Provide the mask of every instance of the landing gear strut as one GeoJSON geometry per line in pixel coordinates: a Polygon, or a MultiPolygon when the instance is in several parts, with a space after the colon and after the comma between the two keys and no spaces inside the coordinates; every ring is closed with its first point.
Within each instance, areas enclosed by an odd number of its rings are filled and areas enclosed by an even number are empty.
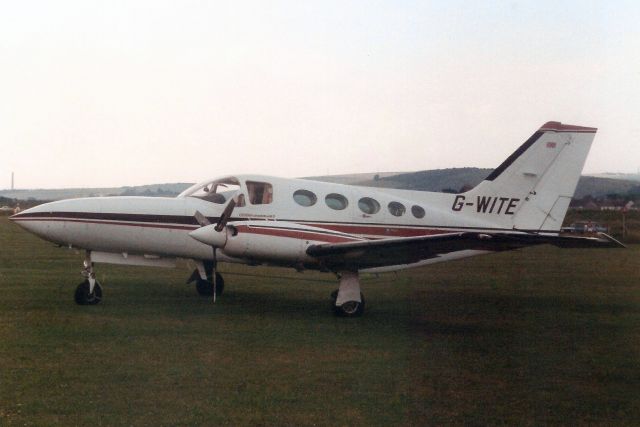
{"type": "Polygon", "coordinates": [[[360,291],[360,285],[358,272],[344,272],[339,275],[340,281],[339,289],[335,291],[331,294],[332,308],[335,315],[342,317],[359,317],[363,314],[365,306],[365,301],[364,296],[360,291]]]}
{"type": "Polygon", "coordinates": [[[91,251],[87,250],[85,255],[84,268],[81,274],[86,278],[84,281],[77,286],[74,297],[77,304],[82,305],[94,305],[99,303],[102,298],[102,290],[101,286],[95,277],[95,273],[93,268],[93,264],[91,260],[91,251]]]}

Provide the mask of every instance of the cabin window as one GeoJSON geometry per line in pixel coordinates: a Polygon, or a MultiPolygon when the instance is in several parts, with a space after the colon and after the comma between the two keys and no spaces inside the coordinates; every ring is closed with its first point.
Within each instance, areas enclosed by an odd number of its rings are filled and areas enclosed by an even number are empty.
{"type": "Polygon", "coordinates": [[[264,182],[246,181],[246,185],[249,199],[250,203],[254,205],[264,204],[268,204],[272,203],[273,199],[273,188],[271,184],[264,182]]]}
{"type": "Polygon", "coordinates": [[[380,211],[380,205],[377,201],[373,199],[368,197],[364,197],[358,201],[358,205],[361,211],[366,214],[374,214],[380,211]]]}
{"type": "Polygon", "coordinates": [[[404,205],[398,202],[390,202],[388,205],[389,212],[393,215],[398,217],[404,215],[406,211],[406,209],[404,205]]]}
{"type": "Polygon", "coordinates": [[[424,217],[425,215],[425,211],[422,207],[415,205],[413,205],[411,209],[413,216],[419,219],[424,217]]]}
{"type": "Polygon", "coordinates": [[[343,196],[339,194],[335,193],[331,193],[325,197],[325,202],[329,208],[336,210],[344,210],[348,205],[348,200],[343,196]]]}
{"type": "Polygon", "coordinates": [[[313,192],[306,190],[301,190],[294,191],[293,196],[294,201],[298,204],[305,207],[309,207],[315,205],[317,201],[317,197],[313,192]]]}

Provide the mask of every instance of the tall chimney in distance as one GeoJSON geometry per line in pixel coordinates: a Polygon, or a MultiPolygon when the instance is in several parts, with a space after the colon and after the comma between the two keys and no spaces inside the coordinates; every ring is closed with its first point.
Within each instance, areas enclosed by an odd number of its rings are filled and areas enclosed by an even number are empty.
{"type": "Polygon", "coordinates": [[[14,172],[12,172],[11,175],[11,190],[14,190],[14,172]]]}

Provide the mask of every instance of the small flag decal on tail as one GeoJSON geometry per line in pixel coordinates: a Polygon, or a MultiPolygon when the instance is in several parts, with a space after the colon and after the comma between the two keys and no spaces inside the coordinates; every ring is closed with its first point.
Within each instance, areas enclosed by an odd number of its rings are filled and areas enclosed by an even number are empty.
{"type": "Polygon", "coordinates": [[[546,145],[547,148],[556,148],[556,142],[547,142],[546,145]]]}

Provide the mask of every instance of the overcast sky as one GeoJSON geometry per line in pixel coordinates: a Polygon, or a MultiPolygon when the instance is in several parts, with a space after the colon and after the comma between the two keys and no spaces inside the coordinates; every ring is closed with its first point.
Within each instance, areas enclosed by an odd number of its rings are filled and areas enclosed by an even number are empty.
{"type": "Polygon", "coordinates": [[[289,177],[363,172],[404,171],[466,166],[495,167],[543,123],[550,120],[599,128],[584,172],[638,172],[640,159],[640,1],[532,1],[490,2],[450,1],[248,1],[219,2],[209,1],[0,1],[0,189],[10,186],[10,172],[15,171],[17,188],[94,187],[194,181],[232,173],[262,173],[289,177]]]}

